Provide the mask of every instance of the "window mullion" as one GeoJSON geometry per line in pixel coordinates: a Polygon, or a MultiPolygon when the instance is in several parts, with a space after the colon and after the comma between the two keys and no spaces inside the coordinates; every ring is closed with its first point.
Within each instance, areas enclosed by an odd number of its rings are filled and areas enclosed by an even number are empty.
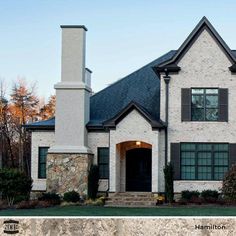
{"type": "Polygon", "coordinates": [[[204,121],[206,121],[206,89],[204,89],[204,121]]]}
{"type": "Polygon", "coordinates": [[[195,144],[195,180],[198,180],[198,146],[199,145],[195,144]]]}
{"type": "Polygon", "coordinates": [[[211,168],[212,174],[211,175],[211,179],[214,180],[214,145],[212,145],[211,150],[211,154],[212,152],[211,157],[211,168]]]}

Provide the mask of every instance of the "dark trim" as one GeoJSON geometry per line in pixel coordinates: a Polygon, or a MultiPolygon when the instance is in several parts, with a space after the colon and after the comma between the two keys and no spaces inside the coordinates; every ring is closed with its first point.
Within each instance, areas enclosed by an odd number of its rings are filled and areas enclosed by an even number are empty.
{"type": "Polygon", "coordinates": [[[90,132],[99,132],[97,131],[104,132],[108,132],[108,129],[101,125],[97,125],[89,124],[89,122],[86,126],[87,130],[90,132]]]}
{"type": "Polygon", "coordinates": [[[236,61],[235,57],[233,54],[231,50],[208,20],[205,16],[204,16],[180,47],[177,52],[172,59],[165,61],[157,66],[162,67],[173,64],[177,64],[179,61],[192,45],[204,29],[206,29],[213,37],[217,43],[223,50],[226,55],[230,60],[233,65],[236,61]]]}
{"type": "Polygon", "coordinates": [[[160,66],[152,67],[152,68],[157,75],[161,78],[160,73],[178,73],[181,69],[181,67],[180,67],[175,64],[169,64],[171,65],[164,66],[160,66]]]}
{"type": "Polygon", "coordinates": [[[99,179],[104,180],[108,180],[109,182],[110,177],[109,179],[110,175],[110,147],[97,147],[97,164],[99,169],[99,158],[100,160],[99,151],[101,149],[108,149],[108,165],[107,163],[108,167],[108,178],[100,177],[99,175],[99,179]]]}
{"type": "Polygon", "coordinates": [[[180,180],[185,181],[222,181],[222,179],[216,179],[214,178],[215,176],[214,168],[217,167],[227,167],[229,171],[230,163],[230,143],[226,142],[180,142],[180,176],[180,180]],[[193,165],[182,165],[185,166],[190,166],[194,167],[195,171],[195,178],[193,179],[182,179],[182,166],[181,162],[182,156],[182,152],[194,152],[195,154],[195,164],[193,165]],[[228,154],[228,165],[214,165],[214,154],[217,153],[224,153],[227,152],[228,154]],[[203,167],[207,166],[211,168],[211,179],[198,179],[198,167],[203,167]],[[199,165],[198,162],[198,153],[207,153],[211,153],[211,165],[199,165]],[[228,151],[217,151],[213,149],[213,148],[215,144],[224,144],[228,145],[228,151]],[[193,150],[182,151],[181,148],[181,146],[184,144],[193,144],[195,145],[195,149],[193,150]],[[201,144],[207,144],[211,145],[211,150],[198,150],[196,145],[200,145],[201,144]]]}
{"type": "Polygon", "coordinates": [[[91,73],[94,73],[88,68],[86,68],[84,69],[91,73]]]}
{"type": "Polygon", "coordinates": [[[88,31],[88,29],[83,25],[62,25],[59,27],[64,28],[82,28],[86,31],[88,31]]]}
{"type": "Polygon", "coordinates": [[[46,162],[46,177],[44,178],[45,177],[41,177],[39,176],[40,170],[40,150],[41,148],[45,148],[49,149],[51,147],[47,146],[38,146],[38,176],[37,174],[38,178],[39,179],[47,179],[47,159],[46,162]]]}
{"type": "Polygon", "coordinates": [[[36,131],[41,130],[39,131],[45,130],[45,131],[49,130],[53,130],[54,131],[55,130],[55,126],[44,126],[46,125],[42,126],[32,126],[28,125],[30,126],[24,125],[26,126],[22,126],[28,131],[36,131]]]}
{"type": "Polygon", "coordinates": [[[236,64],[233,64],[233,65],[229,67],[229,69],[232,73],[236,73],[236,64]]]}
{"type": "Polygon", "coordinates": [[[163,121],[159,120],[159,121],[153,119],[139,104],[133,101],[132,101],[122,110],[112,118],[108,120],[103,123],[104,127],[106,127],[110,129],[116,129],[116,125],[125,117],[132,111],[135,109],[149,122],[153,129],[162,129],[166,127],[166,125],[163,121]]]}

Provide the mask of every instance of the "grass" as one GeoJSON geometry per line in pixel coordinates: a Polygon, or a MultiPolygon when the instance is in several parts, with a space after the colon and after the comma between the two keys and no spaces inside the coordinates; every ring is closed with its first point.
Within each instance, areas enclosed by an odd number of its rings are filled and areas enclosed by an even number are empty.
{"type": "Polygon", "coordinates": [[[236,207],[219,207],[215,206],[207,207],[165,207],[143,208],[118,208],[108,207],[76,206],[66,206],[62,207],[58,206],[56,207],[35,209],[1,210],[0,212],[0,216],[236,216],[236,207]]]}

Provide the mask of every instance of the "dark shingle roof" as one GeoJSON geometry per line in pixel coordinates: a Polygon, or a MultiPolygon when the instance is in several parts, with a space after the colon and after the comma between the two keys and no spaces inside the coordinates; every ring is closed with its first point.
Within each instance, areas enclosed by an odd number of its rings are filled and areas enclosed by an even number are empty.
{"type": "Polygon", "coordinates": [[[55,123],[55,117],[53,117],[47,120],[35,122],[24,125],[25,128],[34,130],[38,130],[42,129],[40,130],[49,129],[54,129],[55,123]]]}
{"type": "Polygon", "coordinates": [[[152,67],[166,60],[169,60],[175,53],[175,51],[171,51],[155,60],[138,70],[118,81],[99,92],[92,96],[90,102],[90,121],[88,126],[95,125],[101,125],[105,121],[113,117],[123,109],[132,101],[137,103],[144,107],[155,119],[159,120],[159,111],[160,89],[159,84],[160,82],[153,70],[152,67]]]}
{"type": "MultiPolygon", "coordinates": [[[[97,126],[95,127],[102,127],[103,123],[107,120],[112,118],[116,115],[123,109],[131,102],[135,102],[146,109],[146,110],[150,115],[153,119],[159,120],[160,100],[160,82],[153,70],[152,67],[156,65],[172,58],[176,51],[172,50],[161,57],[155,60],[136,71],[114,83],[97,93],[93,95],[90,99],[90,120],[87,127],[97,126]]],[[[45,121],[41,121],[25,125],[26,128],[31,129],[41,129],[54,128],[55,124],[55,117],[45,121]]]]}
{"type": "MultiPolygon", "coordinates": [[[[93,127],[102,127],[104,122],[114,117],[126,107],[129,103],[134,102],[138,104],[145,109],[150,116],[157,121],[159,121],[160,105],[160,82],[153,70],[152,67],[169,60],[176,54],[176,50],[172,50],[166,54],[127,76],[123,78],[97,93],[92,96],[90,100],[90,120],[88,124],[88,128],[93,127]]],[[[53,129],[55,125],[55,117],[45,121],[41,121],[25,125],[26,128],[33,129],[53,129]]],[[[232,54],[236,56],[236,50],[232,50],[232,54]]]]}

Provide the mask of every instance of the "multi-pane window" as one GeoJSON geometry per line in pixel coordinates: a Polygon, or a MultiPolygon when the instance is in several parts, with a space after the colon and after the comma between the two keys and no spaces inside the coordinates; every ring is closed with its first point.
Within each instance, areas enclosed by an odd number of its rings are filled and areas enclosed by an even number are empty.
{"type": "Polygon", "coordinates": [[[109,177],[109,148],[98,148],[98,160],[99,174],[100,178],[104,179],[108,179],[109,177]]]}
{"type": "Polygon", "coordinates": [[[49,147],[39,147],[39,153],[38,168],[38,178],[46,178],[46,159],[49,147]]]}
{"type": "Polygon", "coordinates": [[[218,121],[219,104],[218,89],[213,89],[205,88],[207,89],[199,88],[195,88],[193,89],[192,90],[192,102],[191,113],[192,121],[218,121]]]}
{"type": "Polygon", "coordinates": [[[223,180],[224,174],[228,171],[229,161],[229,145],[227,144],[216,143],[212,144],[208,143],[181,143],[181,179],[186,180],[223,180]]]}

